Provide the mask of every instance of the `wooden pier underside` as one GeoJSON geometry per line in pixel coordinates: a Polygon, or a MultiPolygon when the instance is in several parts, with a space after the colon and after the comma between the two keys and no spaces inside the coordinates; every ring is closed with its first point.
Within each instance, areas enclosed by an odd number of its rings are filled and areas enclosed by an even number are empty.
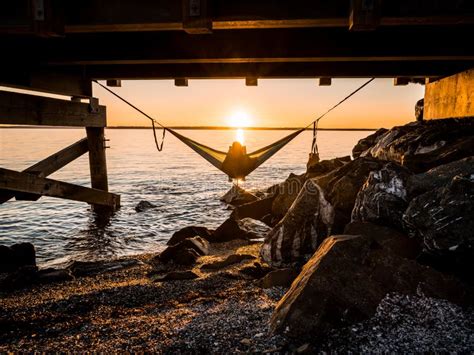
{"type": "MultiPolygon", "coordinates": [[[[411,82],[433,82],[474,68],[474,50],[470,36],[474,31],[474,2],[469,0],[446,1],[428,0],[225,0],[84,0],[79,2],[55,0],[7,0],[2,2],[0,13],[0,86],[72,96],[72,101],[60,100],[21,94],[0,92],[0,124],[14,124],[85,127],[88,142],[80,141],[22,172],[1,169],[0,203],[14,196],[18,199],[35,199],[44,195],[80,200],[99,206],[118,207],[118,196],[109,193],[104,142],[105,110],[92,96],[92,80],[107,80],[108,85],[119,86],[122,79],[173,79],[176,86],[187,87],[195,79],[242,78],[247,85],[257,86],[260,78],[315,78],[315,84],[330,85],[333,78],[375,77],[394,78],[397,85],[405,85],[411,82]],[[50,174],[87,151],[89,155],[92,188],[80,187],[45,178],[50,174]],[[90,102],[80,102],[81,98],[90,102]]],[[[449,101],[437,96],[445,84],[431,85],[429,103],[449,101]]],[[[437,112],[430,107],[429,112],[434,117],[444,116],[449,111],[437,112]]],[[[449,87],[466,88],[471,84],[450,85],[451,79],[446,79],[449,87]]],[[[455,99],[457,92],[451,92],[449,96],[455,99]]],[[[464,105],[460,110],[470,112],[464,105]]]]}

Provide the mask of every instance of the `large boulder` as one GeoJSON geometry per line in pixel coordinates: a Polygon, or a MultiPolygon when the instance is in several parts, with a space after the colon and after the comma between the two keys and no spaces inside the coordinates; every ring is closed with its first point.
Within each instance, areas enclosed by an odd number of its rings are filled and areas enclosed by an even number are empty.
{"type": "Polygon", "coordinates": [[[454,177],[445,186],[434,189],[416,197],[411,201],[403,217],[407,229],[410,234],[422,241],[425,251],[438,257],[442,267],[460,270],[472,280],[472,271],[474,264],[474,174],[462,174],[454,177]]]}
{"type": "Polygon", "coordinates": [[[220,198],[220,200],[230,205],[237,206],[254,201],[258,200],[258,197],[252,193],[246,190],[241,187],[236,185],[232,185],[231,189],[225,194],[220,198]]]}
{"type": "Polygon", "coordinates": [[[11,272],[19,269],[24,266],[36,266],[35,251],[34,246],[30,243],[19,243],[13,245],[9,247],[8,246],[0,245],[0,273],[5,272],[11,272]]]}
{"type": "Polygon", "coordinates": [[[397,255],[405,258],[414,260],[419,257],[422,250],[420,243],[414,238],[410,238],[407,234],[395,229],[385,226],[378,225],[368,222],[354,221],[345,226],[344,233],[346,235],[359,235],[368,237],[373,239],[384,248],[397,255]]]}
{"type": "Polygon", "coordinates": [[[382,169],[371,172],[367,180],[358,193],[352,213],[352,221],[367,221],[382,225],[387,225],[402,230],[403,226],[402,217],[408,205],[407,183],[412,174],[409,170],[395,163],[388,163],[382,169]]]}
{"type": "Polygon", "coordinates": [[[153,261],[154,262],[158,261],[164,263],[172,262],[176,264],[185,265],[191,265],[195,263],[200,256],[208,255],[209,251],[209,242],[203,238],[197,237],[189,238],[174,245],[169,246],[158,255],[153,261]]]}
{"type": "Polygon", "coordinates": [[[304,184],[305,178],[303,175],[290,174],[290,175],[285,181],[278,185],[273,189],[274,199],[272,205],[272,215],[276,217],[277,219],[281,219],[286,214],[296,198],[304,184]]]}
{"type": "Polygon", "coordinates": [[[386,133],[388,130],[384,128],[381,128],[372,134],[358,141],[358,142],[354,147],[352,150],[352,155],[354,159],[358,158],[359,157],[369,149],[373,147],[378,141],[382,135],[386,133]]]}
{"type": "Polygon", "coordinates": [[[410,123],[404,126],[395,127],[382,135],[374,146],[364,153],[365,155],[384,160],[388,160],[396,162],[406,167],[415,173],[424,172],[434,167],[467,157],[474,155],[474,118],[465,118],[461,119],[452,119],[434,120],[410,123]]]}
{"type": "Polygon", "coordinates": [[[359,191],[366,181],[370,172],[380,170],[386,162],[371,158],[358,158],[325,175],[315,178],[314,180],[324,193],[325,199],[333,206],[335,214],[332,233],[341,233],[344,229],[345,225],[351,221],[351,216],[355,203],[356,198],[359,191]]]}
{"type": "Polygon", "coordinates": [[[330,234],[334,219],[334,210],[330,203],[326,200],[321,189],[316,183],[313,178],[307,181],[289,210],[282,220],[275,226],[267,236],[261,249],[261,256],[268,263],[273,266],[279,266],[283,264],[290,264],[296,262],[300,262],[313,253],[324,238],[330,234]]]}
{"type": "Polygon", "coordinates": [[[167,245],[175,245],[184,240],[190,238],[197,236],[207,240],[212,236],[213,230],[209,230],[208,228],[200,226],[187,226],[173,233],[172,237],[168,240],[167,245]]]}
{"type": "Polygon", "coordinates": [[[266,197],[259,200],[240,205],[241,206],[236,207],[232,213],[234,219],[252,218],[253,219],[262,221],[266,223],[269,215],[271,219],[272,207],[275,196],[269,196],[271,197],[266,197]]]}
{"type": "Polygon", "coordinates": [[[250,240],[254,241],[261,240],[270,232],[271,228],[264,223],[260,221],[249,218],[237,219],[236,216],[231,216],[218,227],[208,239],[212,243],[217,243],[226,242],[239,239],[244,240],[250,240]]]}
{"type": "Polygon", "coordinates": [[[307,163],[307,168],[306,177],[309,178],[329,173],[329,172],[339,168],[350,161],[351,161],[351,156],[345,156],[343,157],[337,157],[333,159],[319,161],[319,162],[311,164],[307,163]]]}
{"type": "Polygon", "coordinates": [[[408,195],[411,197],[415,197],[423,193],[442,187],[451,181],[456,175],[465,174],[474,174],[474,156],[470,156],[459,160],[430,169],[426,172],[410,176],[407,186],[408,188],[408,195]]]}
{"type": "Polygon", "coordinates": [[[463,284],[453,277],[399,256],[391,252],[375,239],[365,236],[334,236],[326,239],[306,265],[289,290],[277,305],[271,320],[271,331],[282,332],[291,337],[310,338],[326,332],[330,329],[349,325],[373,316],[381,300],[390,292],[398,292],[404,294],[415,294],[421,292],[427,296],[446,299],[461,304],[473,300],[463,284]]]}

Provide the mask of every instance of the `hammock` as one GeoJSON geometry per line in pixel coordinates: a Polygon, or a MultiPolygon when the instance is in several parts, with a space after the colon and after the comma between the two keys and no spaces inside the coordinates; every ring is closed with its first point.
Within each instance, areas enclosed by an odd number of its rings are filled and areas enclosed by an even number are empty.
{"type": "Polygon", "coordinates": [[[283,138],[269,145],[250,153],[246,153],[246,148],[238,142],[234,142],[227,153],[214,149],[182,135],[170,128],[166,127],[128,101],[97,81],[94,82],[151,120],[155,143],[158,151],[162,151],[165,135],[167,131],[173,135],[218,169],[228,175],[230,181],[231,179],[243,180],[248,175],[309,127],[313,124],[313,131],[312,150],[310,154],[310,159],[315,158],[319,161],[319,155],[316,142],[317,132],[317,125],[322,118],[334,109],[370,83],[375,79],[372,78],[329,109],[307,126],[298,130],[283,138]],[[155,125],[159,125],[163,130],[163,134],[161,144],[158,143],[155,125]]]}
{"type": "Polygon", "coordinates": [[[302,132],[306,129],[304,128],[299,130],[267,146],[248,154],[245,152],[245,147],[241,146],[239,142],[234,142],[227,153],[216,150],[182,135],[171,129],[167,128],[165,129],[181,141],[218,169],[228,175],[229,179],[233,179],[242,180],[253,171],[271,157],[302,132]]]}

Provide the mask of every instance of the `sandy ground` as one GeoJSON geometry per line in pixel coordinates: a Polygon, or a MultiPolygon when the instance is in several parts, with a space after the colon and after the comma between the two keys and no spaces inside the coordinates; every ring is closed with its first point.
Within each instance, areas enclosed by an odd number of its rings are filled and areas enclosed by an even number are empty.
{"type": "Polygon", "coordinates": [[[200,275],[200,279],[168,282],[154,282],[147,275],[153,268],[148,264],[152,255],[138,256],[142,263],[127,269],[55,284],[36,286],[29,290],[20,291],[2,296],[0,312],[0,351],[82,351],[86,350],[105,351],[153,351],[169,353],[196,351],[205,352],[276,351],[288,346],[286,340],[280,336],[272,337],[267,334],[268,322],[274,307],[285,290],[276,288],[264,290],[254,285],[255,281],[239,273],[239,268],[254,264],[255,259],[214,272],[203,272],[198,268],[201,264],[222,258],[226,255],[234,252],[257,255],[259,245],[246,246],[238,242],[213,247],[212,256],[203,257],[193,270],[200,275]]]}
{"type": "MultiPolygon", "coordinates": [[[[0,351],[150,351],[173,354],[190,353],[235,353],[244,352],[273,353],[310,353],[445,352],[474,353],[474,313],[472,309],[464,309],[445,301],[419,296],[388,295],[382,302],[373,318],[361,323],[333,331],[323,337],[301,340],[291,340],[279,335],[268,334],[268,323],[275,306],[286,290],[282,288],[263,289],[256,285],[256,281],[240,272],[243,268],[251,266],[258,260],[250,260],[216,271],[201,271],[202,264],[221,259],[232,253],[258,255],[259,244],[248,245],[244,242],[231,242],[211,246],[211,256],[202,257],[193,271],[200,275],[198,279],[178,281],[156,282],[148,275],[154,268],[150,264],[153,255],[138,255],[140,263],[129,268],[54,284],[35,286],[31,289],[0,295],[0,351]]],[[[181,269],[175,266],[157,268],[163,271],[181,269]]]]}

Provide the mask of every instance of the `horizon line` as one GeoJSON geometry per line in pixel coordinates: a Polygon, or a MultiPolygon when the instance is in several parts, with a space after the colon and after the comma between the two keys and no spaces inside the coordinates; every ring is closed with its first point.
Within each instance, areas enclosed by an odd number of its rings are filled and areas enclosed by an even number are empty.
{"type": "MultiPolygon", "coordinates": [[[[178,130],[233,130],[237,129],[252,130],[298,130],[303,127],[240,127],[218,126],[169,126],[168,128],[178,130]]],[[[59,127],[55,126],[40,126],[16,125],[1,126],[0,124],[0,128],[13,129],[52,129],[50,128],[57,129],[81,129],[85,127],[69,126],[63,126],[59,127]]],[[[317,128],[317,130],[322,131],[373,131],[380,128],[317,128]]],[[[110,129],[152,129],[152,127],[146,126],[107,126],[103,128],[110,129]]],[[[305,130],[312,130],[312,128],[305,128],[305,130]]],[[[157,127],[158,131],[162,129],[161,127],[157,127]]]]}

